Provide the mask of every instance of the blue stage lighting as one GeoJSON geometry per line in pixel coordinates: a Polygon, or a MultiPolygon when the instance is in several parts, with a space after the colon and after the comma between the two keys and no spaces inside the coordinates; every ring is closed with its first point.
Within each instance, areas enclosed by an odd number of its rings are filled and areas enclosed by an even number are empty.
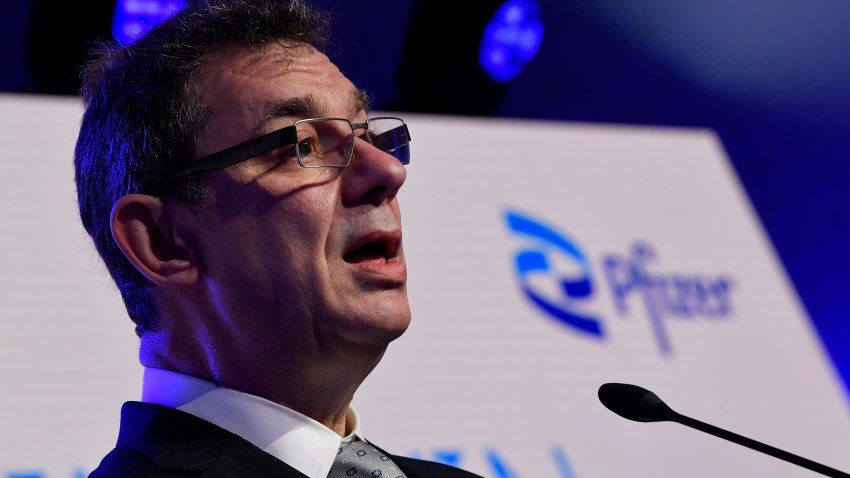
{"type": "Polygon", "coordinates": [[[112,35],[122,45],[128,45],[143,35],[157,24],[185,8],[186,4],[185,0],[117,0],[112,25],[112,35]]]}
{"type": "Polygon", "coordinates": [[[537,53],[543,36],[543,26],[541,18],[539,4],[533,0],[509,0],[502,4],[485,28],[479,55],[479,62],[481,66],[491,79],[497,82],[506,82],[515,78],[537,53]]]}

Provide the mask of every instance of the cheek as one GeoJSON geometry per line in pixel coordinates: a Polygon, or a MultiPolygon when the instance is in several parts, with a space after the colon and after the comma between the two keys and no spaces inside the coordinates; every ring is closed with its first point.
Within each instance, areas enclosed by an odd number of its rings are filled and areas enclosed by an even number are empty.
{"type": "Polygon", "coordinates": [[[284,274],[311,276],[309,280],[316,280],[314,273],[318,262],[324,262],[329,252],[329,235],[334,229],[338,198],[338,182],[329,170],[300,168],[285,175],[280,170],[258,175],[251,175],[246,163],[246,169],[237,168],[215,177],[216,202],[210,224],[206,230],[218,243],[212,245],[219,250],[220,260],[237,262],[233,267],[243,267],[253,271],[276,276],[285,268],[284,274]],[[232,251],[224,250],[228,243],[232,251]]]}
{"type": "Polygon", "coordinates": [[[279,265],[283,261],[288,263],[285,273],[295,276],[306,276],[312,281],[320,280],[329,256],[334,251],[335,209],[333,199],[334,195],[329,192],[314,190],[304,190],[278,203],[256,219],[254,227],[262,241],[261,247],[268,259],[276,258],[279,265]]]}

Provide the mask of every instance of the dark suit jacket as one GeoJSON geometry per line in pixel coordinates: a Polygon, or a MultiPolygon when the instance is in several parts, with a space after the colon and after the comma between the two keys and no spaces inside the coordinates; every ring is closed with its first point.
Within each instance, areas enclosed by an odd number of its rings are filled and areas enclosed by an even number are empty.
{"type": "MultiPolygon", "coordinates": [[[[138,402],[126,402],[122,408],[120,432],[116,447],[103,460],[98,468],[91,474],[90,478],[135,478],[218,477],[248,478],[252,477],[285,478],[307,478],[303,474],[243,439],[211,423],[184,412],[164,406],[138,402]]],[[[409,478],[482,478],[465,471],[442,464],[389,455],[409,478]]]]}

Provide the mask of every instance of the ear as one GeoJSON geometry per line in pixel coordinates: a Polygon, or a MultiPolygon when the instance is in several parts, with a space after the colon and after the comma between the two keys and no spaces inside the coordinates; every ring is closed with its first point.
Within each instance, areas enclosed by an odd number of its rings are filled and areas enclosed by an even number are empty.
{"type": "Polygon", "coordinates": [[[115,204],[111,212],[111,230],[113,238],[128,260],[134,265],[136,269],[155,284],[167,286],[191,286],[197,282],[199,275],[198,265],[190,251],[174,232],[162,201],[156,197],[140,194],[130,194],[120,198],[115,204]]]}

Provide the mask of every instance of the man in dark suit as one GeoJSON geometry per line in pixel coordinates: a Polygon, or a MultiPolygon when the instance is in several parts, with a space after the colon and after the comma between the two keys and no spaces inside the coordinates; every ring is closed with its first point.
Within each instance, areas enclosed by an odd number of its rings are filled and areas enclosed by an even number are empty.
{"type": "Polygon", "coordinates": [[[379,361],[389,343],[405,331],[410,319],[397,192],[405,180],[410,138],[405,123],[397,118],[367,118],[367,96],[350,82],[320,50],[326,31],[324,16],[298,1],[218,0],[185,9],[130,46],[105,48],[84,70],[84,116],[75,153],[76,177],[81,218],[122,295],[140,338],[140,360],[145,369],[142,401],[124,404],[118,444],[91,476],[270,476],[323,478],[327,476],[450,477],[473,476],[451,467],[391,456],[363,440],[349,403],[360,384],[379,361]]]}

